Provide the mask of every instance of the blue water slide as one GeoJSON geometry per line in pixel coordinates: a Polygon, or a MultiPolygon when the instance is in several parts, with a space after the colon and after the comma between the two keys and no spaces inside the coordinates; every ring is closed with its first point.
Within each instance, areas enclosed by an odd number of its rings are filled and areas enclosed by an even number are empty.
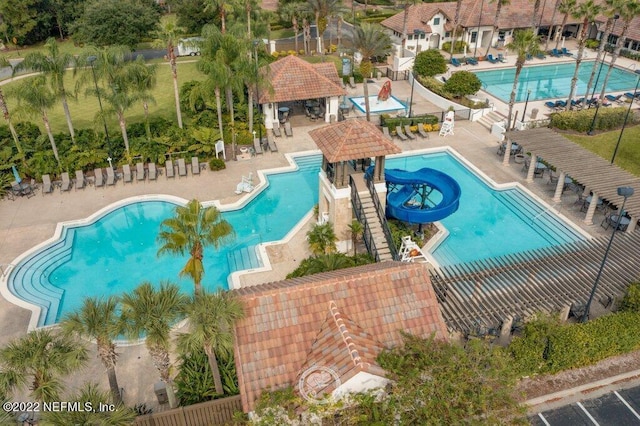
{"type": "Polygon", "coordinates": [[[397,187],[387,194],[386,215],[408,223],[421,224],[435,222],[445,218],[457,211],[461,194],[460,185],[450,176],[437,170],[429,168],[424,168],[413,172],[397,169],[385,169],[385,178],[388,183],[397,187]],[[442,195],[442,199],[432,207],[410,202],[424,186],[437,190],[442,195]]]}

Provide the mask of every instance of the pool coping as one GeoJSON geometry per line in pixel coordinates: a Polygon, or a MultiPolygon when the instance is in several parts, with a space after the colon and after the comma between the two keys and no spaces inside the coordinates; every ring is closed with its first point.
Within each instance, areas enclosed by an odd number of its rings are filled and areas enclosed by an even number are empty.
{"type": "MultiPolygon", "coordinates": [[[[38,329],[57,327],[59,323],[48,325],[38,326],[38,320],[42,309],[38,306],[23,300],[11,292],[8,287],[8,280],[16,266],[21,262],[60,240],[66,228],[84,226],[89,225],[117,209],[140,201],[163,201],[185,206],[190,201],[181,197],[165,194],[145,194],[122,199],[112,203],[98,210],[85,218],[58,222],[52,236],[22,253],[11,261],[8,266],[0,276],[0,293],[6,300],[15,305],[30,311],[31,313],[27,330],[31,331],[38,329]]],[[[218,200],[200,201],[204,207],[214,206],[222,212],[239,210],[245,206],[268,187],[267,175],[284,173],[299,170],[294,158],[321,154],[320,150],[309,150],[283,154],[290,165],[256,171],[260,182],[255,186],[253,191],[242,196],[239,200],[232,203],[223,204],[218,200]]],[[[260,260],[264,267],[232,272],[229,276],[228,285],[231,290],[231,284],[240,288],[239,276],[243,274],[273,270],[266,251],[266,246],[286,243],[305,225],[314,212],[312,208],[282,239],[259,244],[256,249],[260,260]]],[[[137,341],[119,341],[119,345],[134,345],[142,343],[144,338],[137,341]]],[[[178,328],[185,324],[180,321],[174,328],[178,328]]]]}
{"type": "MultiPolygon", "coordinates": [[[[396,96],[392,95],[390,97],[404,107],[401,108],[391,109],[372,111],[370,111],[370,114],[382,114],[395,111],[404,110],[406,111],[408,109],[407,105],[400,100],[396,96]]],[[[359,96],[348,97],[349,100],[361,113],[365,113],[365,109],[361,107],[362,106],[353,100],[357,98],[362,98],[364,102],[365,95],[359,96]]],[[[369,95],[368,98],[376,97],[376,95],[369,95]]]]}

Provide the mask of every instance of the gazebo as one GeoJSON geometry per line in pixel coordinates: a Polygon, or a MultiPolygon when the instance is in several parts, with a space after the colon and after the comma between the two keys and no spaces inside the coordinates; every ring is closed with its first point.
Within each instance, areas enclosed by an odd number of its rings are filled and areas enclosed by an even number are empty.
{"type": "Polygon", "coordinates": [[[330,62],[311,64],[293,55],[289,55],[262,68],[260,72],[268,81],[269,90],[260,89],[259,102],[262,106],[265,128],[270,129],[279,126],[279,105],[288,102],[295,102],[310,101],[317,102],[324,110],[324,121],[328,123],[333,120],[337,120],[339,108],[339,96],[347,95],[334,63],[330,62]]]}
{"type": "MultiPolygon", "coordinates": [[[[364,173],[370,165],[373,158],[374,164],[372,175],[372,180],[384,211],[386,196],[386,188],[384,174],[385,155],[401,153],[401,149],[385,137],[375,124],[363,120],[353,119],[331,124],[311,131],[309,134],[323,154],[322,170],[320,175],[319,212],[327,214],[329,219],[334,225],[335,234],[344,239],[348,233],[348,227],[352,220],[352,201],[353,194],[361,193],[363,197],[370,197],[369,190],[364,181],[364,173]],[[350,182],[356,183],[357,188],[350,188],[350,182]]],[[[339,243],[348,246],[348,238],[339,243]]]]}

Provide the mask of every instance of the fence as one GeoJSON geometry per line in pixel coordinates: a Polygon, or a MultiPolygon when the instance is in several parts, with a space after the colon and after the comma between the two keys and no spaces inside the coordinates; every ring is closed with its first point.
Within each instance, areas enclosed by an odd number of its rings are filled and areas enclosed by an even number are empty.
{"type": "Polygon", "coordinates": [[[201,426],[222,425],[232,420],[235,412],[242,411],[241,398],[239,395],[226,398],[214,400],[162,412],[136,417],[135,426],[201,426]]]}

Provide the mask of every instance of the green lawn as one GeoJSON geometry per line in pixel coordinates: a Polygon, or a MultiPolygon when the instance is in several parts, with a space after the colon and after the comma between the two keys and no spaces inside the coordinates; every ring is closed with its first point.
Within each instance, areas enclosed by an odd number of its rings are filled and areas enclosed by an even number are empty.
{"type": "MultiPolygon", "coordinates": [[[[616,157],[615,164],[635,175],[640,177],[640,142],[640,125],[625,128],[616,157]]],[[[620,134],[620,129],[615,131],[607,132],[593,136],[566,134],[566,137],[607,160],[610,161],[616,144],[620,134]]]]}
{"type": "MultiPolygon", "coordinates": [[[[168,64],[164,62],[158,66],[157,77],[157,84],[152,93],[156,101],[156,105],[149,105],[150,116],[161,116],[175,121],[176,117],[172,75],[168,64]]],[[[82,89],[75,100],[70,100],[69,106],[74,128],[78,129],[94,127],[94,118],[99,110],[98,99],[92,96],[84,97],[85,89],[82,89]]],[[[196,62],[186,62],[178,64],[178,80],[180,87],[183,83],[193,80],[201,80],[205,77],[196,68],[196,62]]],[[[48,114],[54,132],[68,132],[67,126],[61,103],[58,103],[48,114]]],[[[141,104],[129,110],[126,116],[128,124],[141,121],[145,118],[141,104]]],[[[65,78],[65,85],[69,90],[73,90],[76,81],[70,71],[65,78]]],[[[16,118],[34,122],[44,130],[41,117],[16,117],[16,118]]],[[[107,121],[111,132],[120,132],[115,117],[107,121]]],[[[9,95],[7,101],[10,111],[14,111],[17,104],[17,99],[9,95]]],[[[21,81],[15,81],[2,87],[8,92],[21,81]]],[[[98,128],[102,126],[100,121],[98,128]]]]}

